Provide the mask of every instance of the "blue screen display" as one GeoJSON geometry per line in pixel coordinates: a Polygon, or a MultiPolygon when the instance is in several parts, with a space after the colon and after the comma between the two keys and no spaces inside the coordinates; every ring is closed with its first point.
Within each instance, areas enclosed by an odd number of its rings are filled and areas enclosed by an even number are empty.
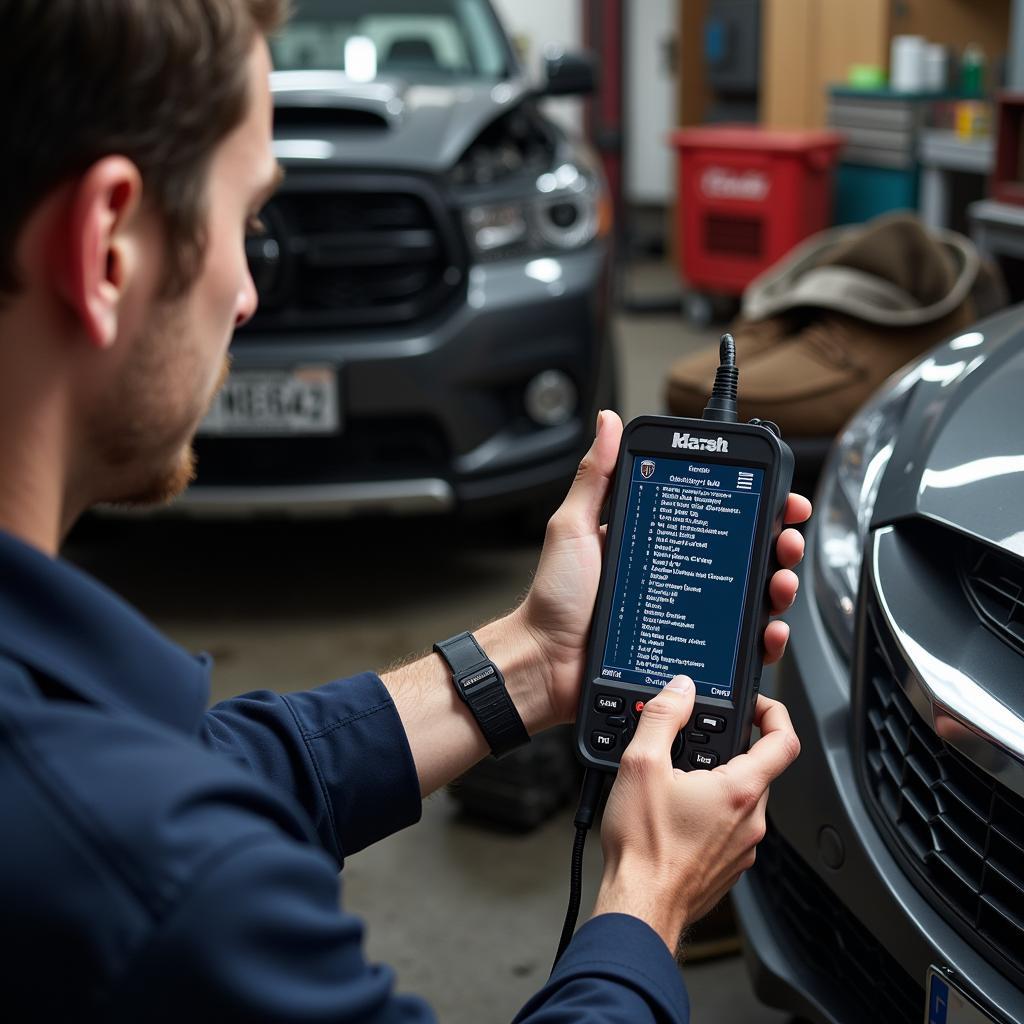
{"type": "Polygon", "coordinates": [[[685,674],[694,679],[698,695],[730,699],[764,474],[763,469],[725,465],[671,457],[635,456],[602,668],[602,677],[662,688],[674,675],[685,674]]]}

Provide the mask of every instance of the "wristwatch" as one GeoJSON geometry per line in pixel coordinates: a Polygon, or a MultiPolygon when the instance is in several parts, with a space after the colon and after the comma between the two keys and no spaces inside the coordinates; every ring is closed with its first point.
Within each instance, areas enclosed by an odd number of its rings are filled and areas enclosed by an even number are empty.
{"type": "Polygon", "coordinates": [[[434,644],[433,649],[445,659],[452,671],[456,691],[472,713],[494,756],[499,758],[530,741],[530,737],[506,688],[503,674],[484,652],[470,632],[464,632],[442,642],[434,644]]]}

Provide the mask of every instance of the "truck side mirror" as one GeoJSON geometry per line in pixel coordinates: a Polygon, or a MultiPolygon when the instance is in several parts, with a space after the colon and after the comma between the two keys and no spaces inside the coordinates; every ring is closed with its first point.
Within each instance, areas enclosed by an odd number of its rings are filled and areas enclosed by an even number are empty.
{"type": "Polygon", "coordinates": [[[547,81],[543,91],[547,96],[564,95],[579,95],[590,94],[596,91],[598,82],[597,61],[595,55],[587,51],[569,52],[559,48],[550,48],[545,52],[544,59],[547,81]]]}

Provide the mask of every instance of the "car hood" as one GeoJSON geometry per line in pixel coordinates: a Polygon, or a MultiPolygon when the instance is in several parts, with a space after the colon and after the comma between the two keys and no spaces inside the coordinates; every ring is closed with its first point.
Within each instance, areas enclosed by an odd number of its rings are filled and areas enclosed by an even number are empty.
{"type": "Polygon", "coordinates": [[[341,72],[275,72],[270,78],[276,113],[275,153],[282,162],[368,168],[385,166],[390,169],[439,173],[451,168],[486,126],[532,93],[526,79],[514,78],[497,82],[464,81],[448,84],[416,84],[397,79],[378,79],[371,83],[355,83],[341,72]]]}
{"type": "Polygon", "coordinates": [[[1024,557],[1024,307],[1018,306],[988,319],[937,348],[911,370],[919,376],[881,485],[873,516],[874,527],[916,516],[935,521],[1019,557],[1024,557]]]}

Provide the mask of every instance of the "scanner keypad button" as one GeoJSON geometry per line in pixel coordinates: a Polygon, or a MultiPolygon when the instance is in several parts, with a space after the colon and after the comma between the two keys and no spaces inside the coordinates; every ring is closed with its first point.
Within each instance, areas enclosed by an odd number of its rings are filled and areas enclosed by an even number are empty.
{"type": "Polygon", "coordinates": [[[591,740],[591,744],[594,749],[600,751],[609,751],[614,749],[617,744],[617,736],[613,733],[596,730],[592,732],[591,740]]]}
{"type": "Polygon", "coordinates": [[[708,750],[695,750],[690,753],[689,761],[694,768],[701,769],[714,769],[719,763],[719,757],[714,751],[708,750]]]}
{"type": "Polygon", "coordinates": [[[622,712],[624,705],[624,701],[622,697],[606,694],[598,694],[595,703],[595,709],[598,713],[618,715],[622,712]]]}
{"type": "Polygon", "coordinates": [[[702,713],[697,715],[693,726],[698,730],[703,732],[720,733],[724,731],[727,723],[725,717],[709,714],[702,713]]]}

